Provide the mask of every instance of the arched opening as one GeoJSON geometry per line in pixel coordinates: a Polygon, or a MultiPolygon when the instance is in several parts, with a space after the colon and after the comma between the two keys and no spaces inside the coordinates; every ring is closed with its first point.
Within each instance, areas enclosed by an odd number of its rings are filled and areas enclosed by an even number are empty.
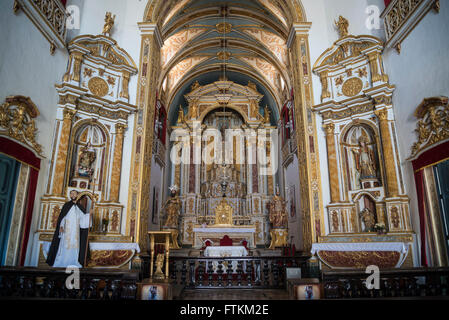
{"type": "Polygon", "coordinates": [[[201,147],[201,138],[206,129],[217,129],[219,122],[207,124],[210,114],[228,114],[230,121],[237,114],[241,115],[240,131],[254,131],[255,139],[242,135],[247,143],[254,143],[254,149],[245,148],[245,162],[254,159],[253,163],[243,163],[239,168],[230,168],[230,175],[240,175],[246,187],[246,195],[232,204],[237,220],[255,229],[255,237],[251,242],[251,247],[268,247],[271,240],[277,247],[290,246],[307,251],[324,229],[324,222],[319,181],[319,164],[315,122],[311,109],[313,102],[311,82],[301,78],[311,76],[307,34],[310,24],[304,23],[305,17],[300,1],[247,0],[207,3],[187,1],[149,1],[141,24],[142,36],[142,78],[138,90],[138,104],[142,110],[138,112],[133,151],[136,158],[131,169],[139,186],[129,192],[131,209],[129,223],[143,248],[147,245],[143,235],[149,230],[160,230],[164,223],[164,208],[171,199],[168,188],[176,185],[180,202],[179,228],[172,233],[184,246],[198,246],[194,239],[195,229],[201,222],[201,217],[215,214],[203,191],[207,187],[203,180],[216,175],[193,159],[201,158],[201,151],[195,151],[195,139],[201,147]],[[144,126],[145,122],[157,119],[159,111],[153,112],[151,104],[156,96],[157,103],[167,107],[167,144],[161,149],[155,121],[155,129],[144,126]],[[283,212],[287,217],[288,231],[270,235],[271,225],[269,214],[270,208],[283,212]],[[155,160],[151,166],[143,166],[150,158],[151,144],[155,160]],[[190,162],[177,164],[170,158],[175,155],[190,162]],[[271,208],[270,202],[281,198],[283,205],[271,208]],[[151,218],[138,212],[152,211],[151,218]],[[282,107],[288,107],[288,111],[281,117],[282,107]],[[281,135],[286,143],[281,143],[276,139],[281,135]],[[245,219],[240,219],[240,213],[249,214],[245,219]],[[297,29],[293,25],[302,24],[304,28],[297,29]],[[299,68],[296,61],[303,61],[299,68]]]}

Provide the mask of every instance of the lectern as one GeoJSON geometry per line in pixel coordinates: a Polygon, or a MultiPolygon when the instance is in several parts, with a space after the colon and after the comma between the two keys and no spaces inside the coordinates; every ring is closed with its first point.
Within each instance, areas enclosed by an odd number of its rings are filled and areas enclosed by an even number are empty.
{"type": "Polygon", "coordinates": [[[150,247],[150,279],[153,279],[154,259],[155,259],[154,255],[155,251],[155,245],[160,244],[164,245],[165,251],[165,280],[169,279],[169,256],[170,246],[171,232],[167,231],[149,231],[150,247]]]}

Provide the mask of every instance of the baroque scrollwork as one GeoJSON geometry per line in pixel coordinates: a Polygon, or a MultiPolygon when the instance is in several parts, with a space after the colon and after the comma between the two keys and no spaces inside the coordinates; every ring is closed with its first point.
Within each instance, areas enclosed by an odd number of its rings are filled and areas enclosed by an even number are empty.
{"type": "Polygon", "coordinates": [[[435,97],[424,99],[423,101],[417,109],[414,115],[419,119],[416,131],[418,135],[418,140],[412,147],[412,157],[416,156],[423,150],[444,140],[449,139],[449,112],[448,97],[435,97]]]}
{"type": "Polygon", "coordinates": [[[5,135],[14,139],[31,147],[37,154],[42,155],[42,146],[36,142],[37,132],[36,124],[34,119],[39,115],[39,111],[29,98],[21,96],[15,96],[6,98],[6,102],[0,105],[0,135],[5,135]]]}

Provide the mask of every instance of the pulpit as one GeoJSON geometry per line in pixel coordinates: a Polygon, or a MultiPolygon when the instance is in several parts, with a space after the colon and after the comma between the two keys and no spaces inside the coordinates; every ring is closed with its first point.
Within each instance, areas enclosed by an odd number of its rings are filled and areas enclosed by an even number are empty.
{"type": "Polygon", "coordinates": [[[246,240],[249,248],[255,248],[255,234],[256,230],[255,226],[250,225],[244,226],[237,226],[233,225],[233,209],[226,200],[226,198],[223,198],[215,210],[215,224],[210,226],[203,226],[197,225],[193,228],[194,236],[194,248],[199,249],[205,246],[205,241],[209,240],[215,243],[220,243],[225,236],[233,240],[231,242],[239,244],[246,240]]]}

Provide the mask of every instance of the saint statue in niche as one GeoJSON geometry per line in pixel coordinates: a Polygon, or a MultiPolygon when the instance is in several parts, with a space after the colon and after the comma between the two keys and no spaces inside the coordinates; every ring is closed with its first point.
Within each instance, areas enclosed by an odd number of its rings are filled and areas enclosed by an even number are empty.
{"type": "Polygon", "coordinates": [[[164,226],[164,228],[172,228],[176,229],[178,226],[178,220],[180,212],[181,206],[181,200],[180,202],[178,195],[177,197],[177,192],[178,190],[176,186],[172,186],[171,188],[170,186],[170,197],[166,202],[163,208],[166,212],[166,218],[164,226]]]}
{"type": "Polygon", "coordinates": [[[79,156],[77,172],[80,177],[85,177],[89,178],[92,177],[94,171],[93,166],[93,164],[96,159],[96,153],[92,146],[90,142],[88,144],[80,149],[79,156]]]}
{"type": "Polygon", "coordinates": [[[373,212],[368,208],[365,208],[360,214],[365,227],[364,230],[364,232],[372,232],[376,223],[375,217],[373,212]]]}
{"type": "Polygon", "coordinates": [[[356,168],[360,176],[360,179],[373,178],[377,178],[376,162],[373,150],[368,146],[369,140],[364,131],[358,140],[359,144],[359,147],[353,151],[355,156],[356,168]]]}
{"type": "Polygon", "coordinates": [[[273,228],[286,228],[288,223],[287,221],[287,217],[286,204],[284,200],[280,195],[279,189],[278,191],[277,189],[276,194],[270,202],[269,205],[269,219],[273,226],[273,228]]]}

